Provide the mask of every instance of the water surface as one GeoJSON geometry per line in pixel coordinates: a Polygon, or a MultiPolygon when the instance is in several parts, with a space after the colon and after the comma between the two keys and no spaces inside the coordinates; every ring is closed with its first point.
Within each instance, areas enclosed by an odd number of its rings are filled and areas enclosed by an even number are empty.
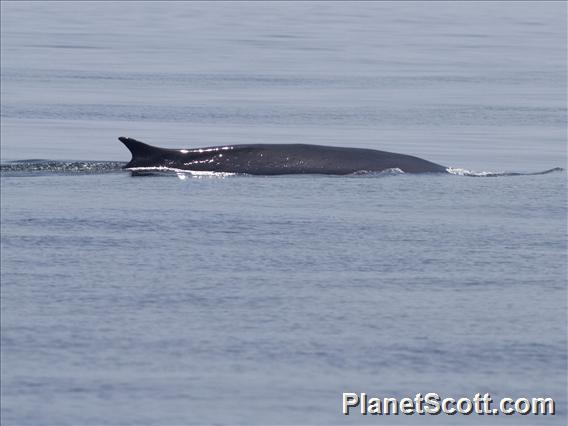
{"type": "Polygon", "coordinates": [[[193,177],[171,175],[134,178],[120,168],[130,158],[117,136],[131,136],[155,145],[180,148],[239,143],[309,143],[372,148],[415,155],[447,166],[481,172],[534,172],[566,165],[566,4],[558,2],[480,3],[304,3],[2,2],[1,51],[1,278],[2,424],[280,424],[399,423],[422,424],[566,424],[566,171],[539,176],[483,177],[387,174],[377,176],[193,177]],[[488,392],[494,397],[549,396],[557,399],[556,417],[455,416],[373,418],[341,415],[341,392],[363,392],[388,398],[434,392],[455,398],[488,392]]]}

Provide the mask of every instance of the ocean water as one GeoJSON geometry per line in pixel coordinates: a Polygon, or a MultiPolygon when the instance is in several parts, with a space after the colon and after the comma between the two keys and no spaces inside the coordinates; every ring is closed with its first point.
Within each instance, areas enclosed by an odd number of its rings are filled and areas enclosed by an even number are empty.
{"type": "Polygon", "coordinates": [[[368,176],[133,176],[120,168],[131,158],[117,136],[130,136],[158,146],[181,148],[240,143],[308,143],[371,148],[411,154],[454,168],[477,172],[535,172],[566,165],[566,4],[562,2],[406,2],[402,3],[12,2],[1,2],[1,419],[3,425],[252,424],[567,424],[567,253],[566,170],[535,176],[475,177],[386,173],[368,176]],[[553,397],[556,401],[556,416],[392,416],[384,418],[341,413],[342,392],[363,392],[380,397],[401,397],[430,392],[456,398],[489,392],[493,397],[553,397]]]}

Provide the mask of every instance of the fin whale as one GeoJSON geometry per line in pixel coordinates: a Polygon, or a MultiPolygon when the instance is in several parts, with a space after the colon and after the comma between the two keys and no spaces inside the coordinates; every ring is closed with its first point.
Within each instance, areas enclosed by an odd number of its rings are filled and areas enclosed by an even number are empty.
{"type": "Polygon", "coordinates": [[[298,144],[252,144],[219,146],[185,149],[167,149],[152,146],[131,138],[119,137],[120,141],[130,150],[133,159],[124,167],[131,170],[163,167],[191,171],[238,173],[256,175],[313,174],[345,175],[360,172],[378,172],[390,169],[399,169],[406,173],[448,173],[447,167],[413,156],[370,149],[298,144]]]}

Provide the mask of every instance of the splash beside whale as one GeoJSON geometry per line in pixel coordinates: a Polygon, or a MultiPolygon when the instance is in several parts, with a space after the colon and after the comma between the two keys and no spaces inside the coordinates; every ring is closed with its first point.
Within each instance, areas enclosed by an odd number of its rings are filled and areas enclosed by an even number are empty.
{"type": "Polygon", "coordinates": [[[345,175],[361,172],[380,172],[392,169],[398,169],[405,173],[448,173],[447,167],[413,156],[370,149],[338,147],[303,144],[256,144],[232,145],[187,149],[167,149],[155,147],[128,137],[118,138],[132,152],[132,159],[124,168],[132,170],[141,170],[161,167],[187,171],[231,173],[261,175],[310,174],[345,175]]]}

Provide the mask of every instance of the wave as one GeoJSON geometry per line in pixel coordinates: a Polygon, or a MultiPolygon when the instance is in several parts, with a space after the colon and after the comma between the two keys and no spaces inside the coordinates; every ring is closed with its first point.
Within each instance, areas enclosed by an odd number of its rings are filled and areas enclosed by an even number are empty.
{"type": "MultiPolygon", "coordinates": [[[[156,167],[136,167],[127,169],[134,176],[167,175],[174,175],[183,180],[190,177],[225,177],[238,175],[243,176],[252,176],[245,173],[237,173],[206,171],[193,171],[162,166],[156,167]]],[[[493,172],[487,171],[477,172],[460,168],[452,168],[450,167],[446,169],[449,174],[460,176],[477,177],[494,177],[523,176],[542,175],[557,172],[563,172],[563,168],[558,167],[543,171],[537,172],[493,172]]],[[[347,176],[364,177],[383,177],[405,175],[406,173],[399,168],[392,168],[380,171],[373,171],[361,170],[355,172],[347,176]]],[[[427,173],[431,175],[436,173],[427,173]]]]}
{"type": "Polygon", "coordinates": [[[487,171],[477,172],[461,168],[457,168],[447,167],[447,172],[451,174],[460,176],[477,177],[497,177],[520,176],[525,176],[542,175],[551,173],[556,172],[561,172],[565,170],[560,167],[549,169],[544,171],[534,172],[493,172],[487,171]]]}
{"type": "Polygon", "coordinates": [[[132,172],[132,176],[177,176],[179,179],[184,180],[190,177],[195,177],[199,178],[206,177],[224,177],[237,175],[237,173],[206,171],[194,171],[162,166],[158,166],[154,167],[132,167],[125,170],[132,172]]]}
{"type": "MultiPolygon", "coordinates": [[[[142,167],[123,169],[127,162],[107,161],[59,161],[36,159],[29,159],[0,163],[0,171],[2,175],[54,174],[94,174],[128,172],[135,176],[176,176],[181,179],[199,177],[225,177],[244,174],[208,171],[191,171],[168,167],[142,167]]],[[[447,172],[452,175],[472,177],[497,177],[542,175],[565,170],[559,167],[539,172],[503,172],[485,171],[477,172],[461,168],[448,167],[447,172]]],[[[355,172],[350,176],[365,177],[380,177],[406,175],[403,171],[397,168],[377,172],[363,170],[355,172]]]]}
{"type": "MultiPolygon", "coordinates": [[[[139,176],[174,175],[183,180],[190,178],[218,177],[241,176],[254,176],[246,173],[219,172],[211,171],[194,171],[162,166],[158,166],[156,167],[134,167],[126,169],[131,172],[133,176],[139,176]]],[[[373,171],[361,170],[348,175],[346,176],[369,177],[378,177],[393,176],[405,174],[400,168],[393,168],[380,171],[373,171]]],[[[288,174],[284,175],[272,175],[272,177],[293,176],[302,176],[302,174],[288,174]]],[[[303,174],[304,177],[309,174],[303,174]]]]}
{"type": "Polygon", "coordinates": [[[0,163],[0,172],[4,175],[19,175],[43,173],[78,174],[89,174],[112,173],[121,172],[126,164],[125,162],[107,161],[57,161],[49,160],[34,159],[30,160],[23,160],[0,163]]]}
{"type": "Polygon", "coordinates": [[[357,171],[351,174],[351,176],[358,176],[375,177],[379,177],[392,176],[401,175],[405,174],[405,172],[399,168],[389,168],[391,169],[387,169],[380,171],[373,171],[363,170],[357,171]]]}

